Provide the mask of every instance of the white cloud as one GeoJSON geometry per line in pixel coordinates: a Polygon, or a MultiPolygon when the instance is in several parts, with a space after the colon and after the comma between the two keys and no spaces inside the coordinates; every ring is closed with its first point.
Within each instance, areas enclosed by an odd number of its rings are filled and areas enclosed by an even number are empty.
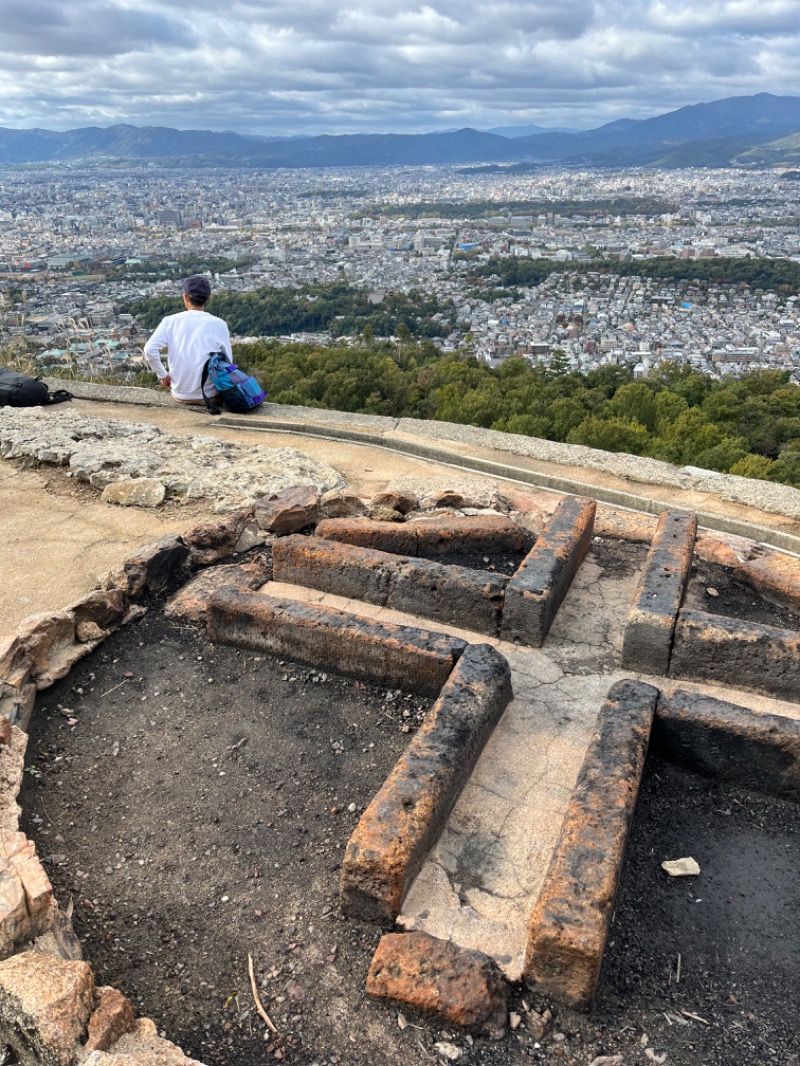
{"type": "Polygon", "coordinates": [[[533,121],[541,124],[596,125],[620,116],[643,117],[699,101],[763,91],[799,96],[800,4],[797,0],[644,0],[529,0],[429,0],[400,4],[395,0],[292,0],[193,0],[190,13],[175,0],[4,0],[0,56],[0,125],[64,128],[125,122],[272,133],[371,130],[425,130],[457,125],[490,126],[533,121]]]}

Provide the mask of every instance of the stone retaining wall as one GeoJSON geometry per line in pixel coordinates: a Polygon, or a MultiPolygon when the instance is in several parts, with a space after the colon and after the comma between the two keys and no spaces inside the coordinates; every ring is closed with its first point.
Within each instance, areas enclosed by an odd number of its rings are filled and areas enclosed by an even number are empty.
{"type": "Polygon", "coordinates": [[[660,514],[657,528],[626,624],[622,657],[622,666],[647,674],[665,675],[669,668],[675,626],[692,562],[698,520],[694,516],[668,512],[660,514]]]}
{"type": "Polygon", "coordinates": [[[800,632],[743,621],[701,611],[683,610],[678,615],[669,676],[728,684],[794,701],[800,697],[800,632]]]}
{"type": "Polygon", "coordinates": [[[657,706],[652,741],[653,749],[667,759],[705,776],[750,788],[800,800],[800,722],[766,713],[760,713],[699,693],[677,688],[661,692],[657,706]]]}
{"type": "Polygon", "coordinates": [[[562,499],[544,524],[533,548],[508,584],[500,634],[504,639],[538,647],[542,645],[563,599],[591,543],[596,507],[595,501],[569,495],[562,499]]]}

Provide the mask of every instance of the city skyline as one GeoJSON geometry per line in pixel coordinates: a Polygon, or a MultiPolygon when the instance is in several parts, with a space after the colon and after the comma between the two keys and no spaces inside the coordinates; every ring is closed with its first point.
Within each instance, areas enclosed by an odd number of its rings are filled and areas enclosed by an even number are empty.
{"type": "Polygon", "coordinates": [[[256,2],[237,0],[225,11],[205,0],[196,0],[189,10],[171,0],[157,4],[148,0],[81,0],[67,7],[48,0],[5,0],[0,126],[62,130],[119,123],[227,130],[270,136],[357,132],[422,132],[450,128],[537,124],[546,127],[592,128],[620,118],[643,119],[690,104],[761,92],[800,96],[800,75],[793,60],[800,43],[800,7],[795,0],[766,0],[758,5],[732,0],[699,5],[625,0],[571,0],[560,7],[512,0],[488,5],[440,0],[403,10],[382,0],[353,0],[329,9],[315,0],[256,2]]]}

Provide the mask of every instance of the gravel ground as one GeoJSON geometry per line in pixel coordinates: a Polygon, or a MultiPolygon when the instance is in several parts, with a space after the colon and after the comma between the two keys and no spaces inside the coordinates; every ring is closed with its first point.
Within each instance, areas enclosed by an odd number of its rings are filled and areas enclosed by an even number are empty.
{"type": "Polygon", "coordinates": [[[428,709],[429,703],[409,693],[343,680],[319,670],[212,645],[201,630],[166,620],[155,603],[142,621],[119,633],[40,698],[32,727],[23,795],[23,829],[35,838],[62,903],[75,900],[75,927],[100,982],[116,985],[174,1041],[210,1066],[252,1066],[266,1062],[397,1066],[458,1060],[467,1066],[550,1062],[578,1066],[665,1062],[690,1066],[798,1066],[800,1019],[800,805],[711,783],[652,759],[648,763],[596,1006],[588,1016],[558,1010],[539,995],[514,994],[511,1020],[520,1026],[498,1042],[474,1039],[365,996],[365,973],[382,930],[340,916],[337,903],[339,866],[348,835],[428,709]],[[662,859],[693,855],[702,866],[699,878],[669,880],[659,867],[662,859]],[[247,957],[251,954],[261,998],[278,1032],[269,1032],[253,1005],[247,957]],[[544,1036],[531,1009],[555,1015],[544,1036]]]}

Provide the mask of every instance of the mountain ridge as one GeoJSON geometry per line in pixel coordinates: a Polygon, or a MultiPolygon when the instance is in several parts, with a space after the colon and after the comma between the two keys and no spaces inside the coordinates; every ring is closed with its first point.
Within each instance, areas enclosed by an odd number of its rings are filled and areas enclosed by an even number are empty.
{"type": "Polygon", "coordinates": [[[638,165],[675,166],[778,165],[798,160],[797,138],[800,134],[800,97],[759,94],[691,105],[644,120],[618,119],[594,129],[569,132],[537,129],[527,135],[509,136],[511,130],[525,127],[498,127],[492,132],[468,128],[419,134],[376,133],[362,134],[324,134],[311,137],[275,137],[206,130],[179,130],[161,126],[141,127],[120,123],[107,127],[84,127],[63,132],[41,129],[0,129],[0,165],[63,163],[117,163],[156,162],[176,166],[237,166],[270,168],[466,164],[552,164],[610,166],[638,165]]]}

